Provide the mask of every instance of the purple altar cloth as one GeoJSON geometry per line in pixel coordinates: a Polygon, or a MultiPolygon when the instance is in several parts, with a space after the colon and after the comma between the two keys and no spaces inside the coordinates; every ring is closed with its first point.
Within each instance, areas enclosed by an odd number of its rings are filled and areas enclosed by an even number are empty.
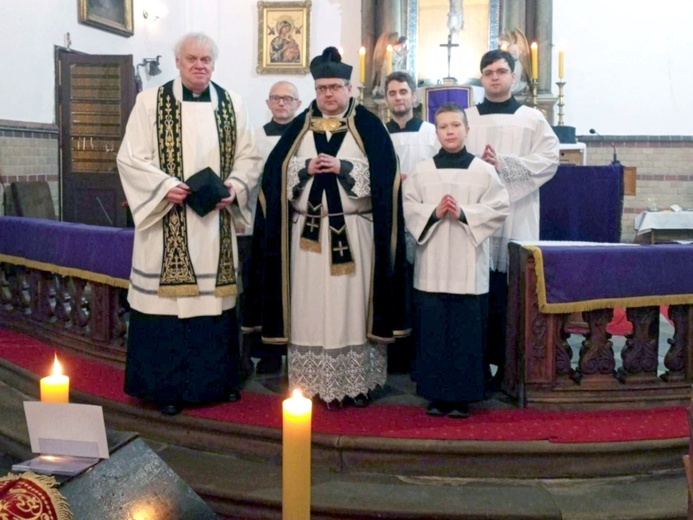
{"type": "Polygon", "coordinates": [[[618,243],[621,235],[621,218],[623,210],[623,168],[620,164],[601,166],[580,166],[561,164],[555,176],[540,188],[540,240],[559,240],[618,243]]]}
{"type": "Polygon", "coordinates": [[[540,244],[535,246],[525,245],[533,253],[537,278],[537,291],[540,310],[545,313],[560,313],[619,307],[637,307],[672,304],[693,304],[693,245],[664,244],[636,246],[600,245],[554,245],[540,244]]]}
{"type": "Polygon", "coordinates": [[[99,282],[126,287],[130,276],[134,229],[106,227],[22,217],[0,217],[0,261],[48,270],[59,274],[74,275],[99,282]]]}

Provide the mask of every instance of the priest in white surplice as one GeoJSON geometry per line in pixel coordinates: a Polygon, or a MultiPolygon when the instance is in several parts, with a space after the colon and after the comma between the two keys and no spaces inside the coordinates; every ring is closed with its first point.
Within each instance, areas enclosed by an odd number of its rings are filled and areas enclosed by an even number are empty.
{"type": "Polygon", "coordinates": [[[511,94],[511,90],[515,76],[514,69],[515,60],[510,53],[500,50],[486,52],[481,61],[481,80],[485,93],[484,102],[467,110],[470,130],[466,149],[495,167],[501,180],[507,188],[511,203],[510,214],[501,229],[491,240],[491,287],[489,295],[489,338],[488,351],[490,363],[498,366],[498,382],[504,371],[505,334],[507,307],[508,241],[513,240],[539,240],[539,188],[553,177],[559,165],[559,140],[540,111],[519,104],[511,94]]]}
{"type": "Polygon", "coordinates": [[[464,110],[456,103],[446,103],[436,111],[436,126],[442,149],[432,158],[417,165],[403,186],[404,209],[407,228],[417,241],[414,282],[414,305],[415,311],[414,334],[416,345],[415,379],[417,383],[417,392],[429,400],[428,415],[465,418],[469,412],[469,402],[484,399],[484,348],[486,305],[489,286],[489,238],[501,226],[509,211],[508,194],[491,166],[466,151],[464,143],[469,130],[464,110]]]}
{"type": "Polygon", "coordinates": [[[238,254],[234,226],[234,219],[249,220],[248,196],[260,175],[260,159],[256,152],[254,136],[240,97],[210,82],[218,51],[215,43],[206,35],[195,33],[184,36],[175,46],[176,64],[181,76],[158,88],[147,90],[138,95],[118,156],[118,168],[135,224],[133,260],[128,299],[132,310],[129,325],[125,391],[131,395],[156,402],[165,414],[177,414],[185,404],[240,399],[238,384],[239,344],[235,307],[238,290],[238,254]],[[191,176],[206,169],[207,179],[218,176],[215,196],[204,195],[215,183],[211,181],[200,192],[190,193],[191,176]]]}
{"type": "Polygon", "coordinates": [[[352,67],[342,62],[338,49],[329,48],[310,62],[317,98],[306,111],[298,116],[284,134],[268,159],[264,172],[253,236],[264,253],[253,267],[263,284],[256,315],[257,323],[246,322],[247,327],[261,326],[263,342],[288,345],[288,370],[290,388],[299,388],[310,397],[317,396],[329,404],[353,403],[358,406],[367,406],[370,392],[386,381],[386,346],[399,333],[404,334],[403,320],[405,303],[403,278],[404,252],[400,181],[394,149],[386,129],[375,115],[353,101],[350,82],[352,67]]]}

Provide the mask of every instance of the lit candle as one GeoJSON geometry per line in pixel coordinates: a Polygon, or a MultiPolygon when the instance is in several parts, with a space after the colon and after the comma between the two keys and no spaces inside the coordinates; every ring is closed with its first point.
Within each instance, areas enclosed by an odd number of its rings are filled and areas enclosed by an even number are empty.
{"type": "Polygon", "coordinates": [[[40,380],[40,397],[42,402],[46,402],[69,403],[69,377],[62,374],[62,368],[58,360],[56,355],[54,359],[54,363],[52,375],[45,377],[40,380]]]}
{"type": "Polygon", "coordinates": [[[531,43],[531,79],[538,79],[538,47],[536,42],[531,43]]]}
{"type": "Polygon", "coordinates": [[[361,84],[365,84],[366,72],[366,49],[362,46],[359,50],[359,67],[360,65],[359,74],[359,80],[361,84]]]}
{"type": "Polygon", "coordinates": [[[387,75],[391,74],[392,72],[392,57],[393,49],[392,45],[388,45],[387,47],[386,58],[386,69],[387,75]]]}
{"type": "Polygon", "coordinates": [[[282,487],[283,491],[282,514],[283,520],[310,520],[311,460],[311,425],[312,403],[310,399],[305,398],[299,390],[294,390],[292,397],[283,401],[283,446],[282,469],[282,487]]]}
{"type": "Polygon", "coordinates": [[[558,75],[559,79],[563,80],[565,73],[565,52],[563,49],[559,49],[558,56],[558,75]]]}
{"type": "Polygon", "coordinates": [[[505,42],[501,44],[500,50],[506,52],[507,52],[508,48],[507,42],[506,44],[505,42]]]}
{"type": "Polygon", "coordinates": [[[338,51],[342,60],[344,57],[344,50],[342,46],[338,47],[338,51]]]}

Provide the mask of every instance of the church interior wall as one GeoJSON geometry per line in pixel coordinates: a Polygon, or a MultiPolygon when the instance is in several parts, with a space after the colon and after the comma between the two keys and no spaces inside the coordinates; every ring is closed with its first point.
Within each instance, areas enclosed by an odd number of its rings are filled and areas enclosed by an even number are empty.
{"type": "MultiPolygon", "coordinates": [[[[618,148],[620,160],[626,165],[638,167],[637,195],[625,197],[622,241],[631,241],[633,217],[647,207],[647,199],[655,199],[661,209],[675,202],[685,207],[693,206],[692,141],[668,147],[659,140],[672,136],[692,136],[693,104],[686,102],[687,87],[693,83],[693,69],[677,58],[686,47],[687,21],[693,17],[693,3],[661,0],[655,9],[635,9],[628,0],[553,0],[553,80],[557,80],[557,48],[566,48],[566,90],[565,123],[576,127],[578,135],[587,135],[590,127],[607,136],[630,136],[638,142],[628,141],[618,148]]],[[[297,83],[304,105],[314,97],[310,75],[264,75],[256,73],[258,32],[257,0],[167,2],[168,14],[157,21],[145,20],[141,12],[157,0],[133,0],[135,35],[129,39],[78,23],[77,2],[56,2],[52,0],[25,0],[4,13],[2,37],[6,49],[15,49],[4,54],[6,74],[0,80],[0,95],[7,101],[0,106],[0,174],[5,182],[48,180],[57,205],[58,167],[58,137],[55,122],[54,47],[66,45],[66,33],[70,34],[72,50],[94,54],[132,54],[134,64],[161,54],[161,76],[143,78],[144,88],[154,87],[177,75],[171,46],[186,31],[204,31],[216,40],[221,50],[214,77],[220,84],[243,95],[253,125],[261,125],[271,117],[264,102],[271,84],[283,78],[297,83]]],[[[312,0],[310,55],[314,55],[330,44],[344,47],[346,61],[356,64],[361,40],[361,2],[353,0],[312,0]]],[[[587,160],[591,164],[605,164],[611,160],[611,146],[590,141],[587,160]]]]}

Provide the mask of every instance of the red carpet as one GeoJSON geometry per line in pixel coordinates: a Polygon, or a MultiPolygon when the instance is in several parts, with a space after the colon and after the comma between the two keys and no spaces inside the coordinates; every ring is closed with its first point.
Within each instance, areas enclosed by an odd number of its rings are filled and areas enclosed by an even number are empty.
{"type": "MultiPolygon", "coordinates": [[[[477,411],[467,421],[428,417],[420,406],[376,405],[363,409],[348,408],[331,412],[320,406],[314,407],[313,431],[317,433],[419,439],[512,441],[546,440],[559,443],[612,442],[679,438],[689,436],[685,407],[674,407],[644,410],[556,412],[520,409],[477,411]]],[[[65,373],[70,376],[72,388],[108,399],[137,406],[149,406],[123,393],[123,371],[109,365],[62,352],[58,354],[65,373]]],[[[184,414],[216,420],[242,423],[277,428],[281,427],[281,396],[244,392],[242,401],[234,404],[227,403],[187,409],[184,414]]],[[[0,329],[0,358],[39,375],[47,375],[52,369],[54,348],[25,335],[0,329]]]]}

